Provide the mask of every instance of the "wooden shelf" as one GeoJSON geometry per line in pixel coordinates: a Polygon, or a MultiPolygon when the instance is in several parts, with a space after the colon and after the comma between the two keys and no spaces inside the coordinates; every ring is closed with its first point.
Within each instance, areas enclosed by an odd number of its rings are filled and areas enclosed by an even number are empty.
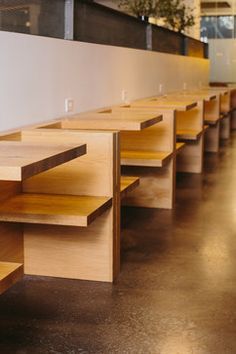
{"type": "Polygon", "coordinates": [[[134,166],[138,166],[157,167],[161,167],[172,157],[172,153],[171,152],[167,152],[143,151],[135,151],[127,150],[125,151],[121,151],[121,165],[134,166]]]}
{"type": "Polygon", "coordinates": [[[23,269],[23,265],[19,263],[1,262],[0,263],[0,294],[1,294],[22,278],[24,273],[23,269]]]}
{"type": "Polygon", "coordinates": [[[185,142],[177,142],[176,145],[176,152],[177,154],[183,149],[186,144],[185,142]]]}
{"type": "Polygon", "coordinates": [[[109,208],[112,206],[112,198],[106,197],[81,196],[67,195],[41,194],[22,193],[6,200],[0,206],[0,221],[28,223],[75,226],[87,226],[96,218],[109,208]]]}
{"type": "Polygon", "coordinates": [[[159,122],[162,121],[162,114],[144,113],[138,113],[126,111],[116,112],[115,113],[108,111],[108,113],[104,113],[104,111],[100,112],[82,114],[70,119],[66,119],[62,121],[62,128],[67,129],[100,129],[109,130],[132,131],[138,131],[150,127],[159,122]]]}
{"type": "Polygon", "coordinates": [[[86,154],[86,145],[84,144],[79,146],[65,145],[62,144],[58,145],[28,143],[19,141],[0,141],[0,180],[16,181],[20,181],[45,171],[72,160],[82,155],[86,154]]]}
{"type": "MultiPolygon", "coordinates": [[[[198,100],[211,101],[216,99],[217,97],[215,94],[206,92],[199,91],[197,90],[193,91],[189,90],[191,91],[181,91],[177,93],[176,92],[176,97],[181,97],[183,100],[183,98],[188,99],[198,100]]],[[[173,96],[174,94],[175,93],[171,94],[173,96]]]]}
{"type": "Polygon", "coordinates": [[[132,107],[150,107],[154,108],[155,107],[158,109],[164,109],[164,108],[177,110],[178,111],[187,111],[197,107],[197,102],[190,102],[190,100],[182,101],[181,101],[177,99],[171,99],[167,97],[163,97],[159,96],[161,97],[156,97],[138,101],[132,102],[132,107]]]}
{"type": "Polygon", "coordinates": [[[125,198],[129,192],[133,191],[133,190],[139,186],[139,183],[140,181],[138,177],[122,176],[121,175],[120,186],[120,195],[121,199],[125,198]]]}
{"type": "Polygon", "coordinates": [[[208,116],[208,115],[206,116],[205,114],[204,122],[205,124],[210,125],[216,125],[221,118],[221,117],[208,116]]]}
{"type": "Polygon", "coordinates": [[[195,141],[199,138],[203,131],[191,130],[187,130],[188,129],[184,130],[177,130],[177,138],[181,140],[188,140],[195,141]]]}

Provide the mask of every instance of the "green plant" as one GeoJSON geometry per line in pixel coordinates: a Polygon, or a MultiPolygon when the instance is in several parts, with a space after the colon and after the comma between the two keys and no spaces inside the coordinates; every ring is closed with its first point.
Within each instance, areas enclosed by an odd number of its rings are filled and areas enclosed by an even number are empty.
{"type": "Polygon", "coordinates": [[[171,29],[179,32],[183,32],[186,28],[193,26],[195,23],[194,17],[192,13],[193,9],[187,6],[186,5],[183,0],[159,0],[157,6],[157,8],[156,15],[160,17],[164,18],[167,27],[171,29]]]}
{"type": "Polygon", "coordinates": [[[157,6],[158,0],[120,0],[118,6],[124,10],[125,11],[138,17],[143,16],[147,17],[151,16],[155,16],[157,12],[157,6]]]}
{"type": "Polygon", "coordinates": [[[143,16],[147,17],[151,16],[156,17],[161,17],[164,21],[167,28],[180,32],[184,32],[185,28],[193,26],[195,23],[194,17],[192,13],[193,9],[185,5],[184,0],[119,0],[118,6],[126,12],[134,15],[139,17],[143,16]]]}

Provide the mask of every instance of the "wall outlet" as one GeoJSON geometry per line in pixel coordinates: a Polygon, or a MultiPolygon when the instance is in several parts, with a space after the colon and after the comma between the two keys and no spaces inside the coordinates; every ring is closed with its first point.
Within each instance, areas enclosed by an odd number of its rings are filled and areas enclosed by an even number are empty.
{"type": "Polygon", "coordinates": [[[127,101],[128,93],[124,88],[121,92],[121,98],[123,103],[126,103],[127,101]]]}
{"type": "Polygon", "coordinates": [[[187,83],[185,81],[183,84],[183,90],[187,90],[187,83]]]}
{"type": "Polygon", "coordinates": [[[74,108],[74,100],[71,98],[66,98],[65,101],[65,111],[66,113],[73,112],[74,108]]]}
{"type": "Polygon", "coordinates": [[[159,84],[159,94],[163,94],[163,84],[159,84]]]}

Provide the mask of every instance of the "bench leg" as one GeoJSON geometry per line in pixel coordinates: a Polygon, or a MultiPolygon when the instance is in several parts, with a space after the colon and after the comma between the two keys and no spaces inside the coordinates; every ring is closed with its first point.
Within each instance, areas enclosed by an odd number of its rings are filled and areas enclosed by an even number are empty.
{"type": "Polygon", "coordinates": [[[112,282],[119,273],[119,257],[120,255],[119,246],[113,236],[113,213],[111,209],[98,218],[87,227],[79,227],[36,225],[25,225],[24,232],[25,270],[26,274],[88,280],[112,282]]]}
{"type": "Polygon", "coordinates": [[[208,129],[206,131],[204,137],[204,150],[207,152],[218,152],[219,150],[220,131],[220,125],[218,121],[215,125],[210,125],[208,129]]]}
{"type": "Polygon", "coordinates": [[[176,164],[177,168],[177,172],[202,173],[203,163],[203,136],[202,134],[197,141],[191,141],[187,142],[184,148],[177,156],[177,162],[176,164]]]}
{"type": "Polygon", "coordinates": [[[236,111],[233,111],[231,114],[231,128],[232,130],[236,130],[236,111]]]}
{"type": "Polygon", "coordinates": [[[230,135],[230,116],[229,114],[221,120],[220,125],[220,139],[229,139],[230,135]]]}
{"type": "Polygon", "coordinates": [[[174,204],[175,196],[175,178],[176,174],[175,169],[176,161],[174,156],[164,167],[146,167],[124,166],[122,168],[122,174],[136,176],[140,176],[140,185],[125,198],[122,202],[123,205],[132,206],[152,208],[157,208],[172,209],[174,204]]]}

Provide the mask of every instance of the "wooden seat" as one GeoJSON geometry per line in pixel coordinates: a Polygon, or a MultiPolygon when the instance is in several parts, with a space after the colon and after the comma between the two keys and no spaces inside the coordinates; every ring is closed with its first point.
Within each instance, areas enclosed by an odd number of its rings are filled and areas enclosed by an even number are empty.
{"type": "Polygon", "coordinates": [[[201,136],[202,132],[203,131],[192,130],[188,129],[184,130],[179,129],[178,131],[177,129],[177,138],[181,140],[190,140],[195,141],[201,136]]]}
{"type": "Polygon", "coordinates": [[[22,193],[6,200],[0,206],[0,220],[5,221],[44,224],[58,225],[77,226],[87,226],[97,217],[109,208],[112,204],[112,199],[104,197],[77,196],[65,195],[22,193]]]}
{"type": "Polygon", "coordinates": [[[129,192],[133,191],[133,190],[139,186],[140,181],[138,177],[125,176],[121,176],[120,185],[120,195],[121,199],[125,198],[129,192]]]}
{"type": "Polygon", "coordinates": [[[19,141],[0,141],[0,180],[21,181],[40,173],[48,170],[83,155],[86,153],[86,144],[80,144],[79,146],[63,145],[64,144],[51,145],[47,144],[43,145],[32,143],[26,143],[19,141]]]}
{"type": "Polygon", "coordinates": [[[0,294],[1,294],[23,277],[23,264],[19,263],[4,262],[0,262],[0,294]]]}
{"type": "Polygon", "coordinates": [[[186,143],[184,142],[177,142],[176,145],[176,153],[178,154],[186,145],[186,143]]]}
{"type": "Polygon", "coordinates": [[[138,151],[125,150],[121,151],[121,165],[132,166],[137,166],[158,167],[162,167],[172,156],[172,152],[164,152],[158,151],[160,152],[150,151],[138,151]]]}

